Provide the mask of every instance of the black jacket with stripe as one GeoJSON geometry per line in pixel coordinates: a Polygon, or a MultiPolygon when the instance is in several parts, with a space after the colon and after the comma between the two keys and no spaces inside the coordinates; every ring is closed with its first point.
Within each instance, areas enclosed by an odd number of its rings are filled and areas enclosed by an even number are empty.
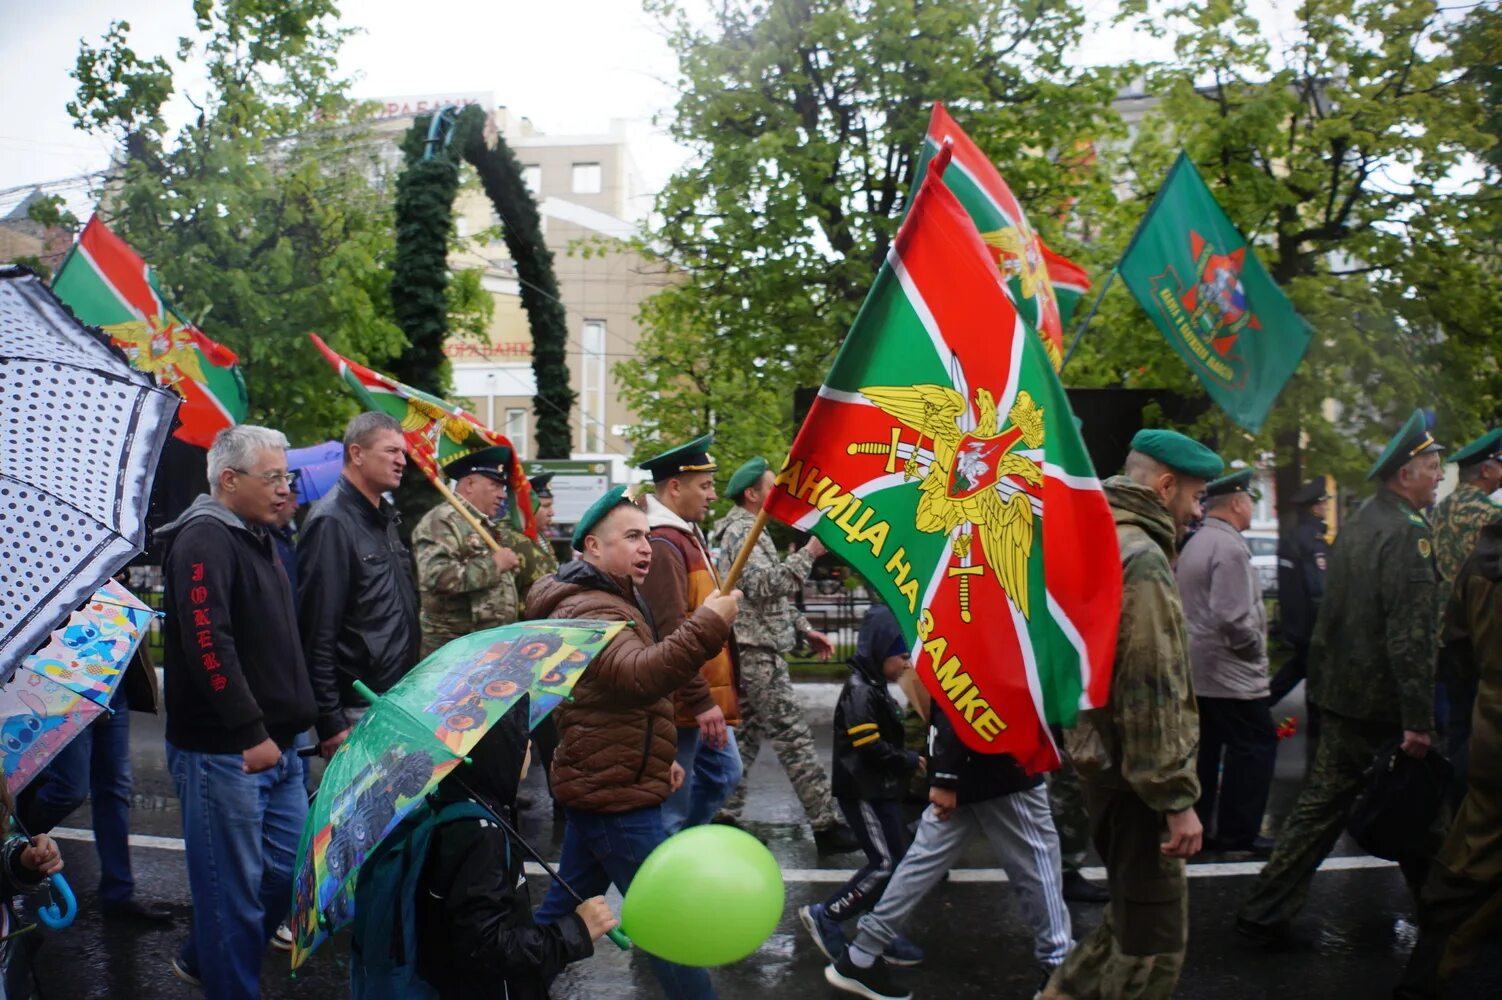
{"type": "Polygon", "coordinates": [[[832,790],[834,797],[868,801],[900,799],[904,792],[908,775],[918,767],[919,754],[904,748],[904,730],[901,708],[889,693],[878,664],[859,656],[850,662],[851,673],[842,690],[835,709],[832,790]]]}
{"type": "Polygon", "coordinates": [[[1007,754],[984,754],[971,751],[960,739],[939,700],[935,699],[929,735],[929,787],[955,789],[959,806],[977,803],[1036,787],[1044,780],[1041,775],[1029,777],[1013,757],[1007,754]]]}

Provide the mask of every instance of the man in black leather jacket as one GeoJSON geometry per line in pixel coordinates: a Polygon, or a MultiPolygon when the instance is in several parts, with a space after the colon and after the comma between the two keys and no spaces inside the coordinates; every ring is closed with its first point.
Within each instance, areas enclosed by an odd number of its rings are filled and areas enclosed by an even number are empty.
{"type": "Polygon", "coordinates": [[[297,554],[299,583],[298,617],[302,644],[317,703],[317,731],[323,756],[330,757],[367,706],[351,687],[357,678],[378,693],[386,691],[404,676],[417,661],[420,631],[410,555],[397,532],[399,517],[394,506],[381,494],[398,488],[406,462],[407,444],[397,421],[384,413],[366,412],[350,421],[344,437],[344,466],[340,481],[314,505],[303,526],[297,554]]]}

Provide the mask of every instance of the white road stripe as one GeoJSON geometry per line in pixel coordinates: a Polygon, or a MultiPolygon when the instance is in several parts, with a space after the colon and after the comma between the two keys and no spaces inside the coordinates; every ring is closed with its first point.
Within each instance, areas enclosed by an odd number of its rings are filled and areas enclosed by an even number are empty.
{"type": "MultiPolygon", "coordinates": [[[[1264,865],[1261,861],[1192,864],[1188,865],[1188,877],[1193,878],[1234,877],[1256,875],[1264,865]]],[[[843,884],[855,874],[857,869],[783,868],[784,883],[843,884]]],[[[1397,868],[1397,863],[1367,856],[1327,858],[1320,867],[1320,871],[1340,871],[1397,868]]],[[[1005,872],[998,868],[957,868],[950,871],[950,881],[958,883],[1001,883],[1007,881],[1005,872]]],[[[130,846],[180,852],[184,850],[183,839],[139,834],[129,836],[130,846]]],[[[51,836],[60,841],[94,842],[92,830],[78,828],[58,827],[51,830],[51,836]]],[[[1103,867],[1087,867],[1080,870],[1087,879],[1101,880],[1106,877],[1103,867]]],[[[545,875],[543,867],[533,862],[526,862],[526,874],[537,876],[545,875]]]]}

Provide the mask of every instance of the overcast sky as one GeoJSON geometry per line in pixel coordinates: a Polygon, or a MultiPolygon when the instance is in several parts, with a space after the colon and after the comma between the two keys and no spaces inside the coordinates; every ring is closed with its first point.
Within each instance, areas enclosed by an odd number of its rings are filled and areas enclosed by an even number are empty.
{"type": "MultiPolygon", "coordinates": [[[[633,147],[649,190],[658,190],[684,155],[650,120],[674,103],[675,62],[657,28],[636,0],[403,0],[343,0],[344,22],[365,29],[344,46],[342,68],[357,79],[354,94],[363,97],[485,91],[545,132],[557,135],[606,132],[612,118],[632,121],[633,147]]],[[[70,76],[82,37],[96,42],[113,18],[131,22],[131,44],[142,56],[173,53],[178,36],[192,31],[191,0],[50,0],[40,3],[0,0],[13,9],[0,36],[0,191],[100,170],[109,162],[110,142],[75,131],[65,109],[77,86],[70,76]]],[[[1077,58],[1084,63],[1167,56],[1167,44],[1105,28],[1116,0],[1085,0],[1092,29],[1077,58]]],[[[1296,0],[1253,0],[1274,21],[1287,19],[1296,0]]],[[[177,84],[191,93],[201,81],[180,71],[177,84]]],[[[81,190],[69,198],[76,210],[88,208],[81,190]]]]}

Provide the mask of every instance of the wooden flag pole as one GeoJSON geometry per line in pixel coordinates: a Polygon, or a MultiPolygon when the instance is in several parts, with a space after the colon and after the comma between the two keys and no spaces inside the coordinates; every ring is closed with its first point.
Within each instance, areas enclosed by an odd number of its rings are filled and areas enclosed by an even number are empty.
{"type": "Polygon", "coordinates": [[[430,477],[430,481],[478,534],[492,552],[500,551],[501,546],[474,515],[465,503],[458,497],[452,491],[442,479],[441,475],[436,477],[430,477]]]}
{"type": "Polygon", "coordinates": [[[720,591],[727,594],[732,591],[752,551],[770,518],[764,507],[757,515],[745,540],[726,576],[720,583],[720,591]]]}

